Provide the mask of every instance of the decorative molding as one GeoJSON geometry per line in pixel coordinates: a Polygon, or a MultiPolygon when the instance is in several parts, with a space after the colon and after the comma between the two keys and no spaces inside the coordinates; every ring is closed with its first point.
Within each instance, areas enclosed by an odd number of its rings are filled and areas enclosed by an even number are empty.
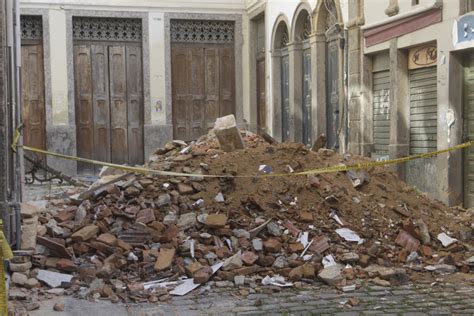
{"type": "Polygon", "coordinates": [[[21,35],[21,40],[41,40],[43,37],[43,30],[42,15],[21,15],[20,19],[21,35]]]}
{"type": "Polygon", "coordinates": [[[110,41],[115,41],[138,42],[142,40],[142,23],[141,19],[123,18],[95,17],[73,17],[72,25],[73,37],[74,40],[87,40],[110,41]]]}
{"type": "Polygon", "coordinates": [[[222,21],[200,20],[177,20],[175,19],[170,21],[171,42],[203,43],[233,43],[234,39],[234,21],[222,21]]]}

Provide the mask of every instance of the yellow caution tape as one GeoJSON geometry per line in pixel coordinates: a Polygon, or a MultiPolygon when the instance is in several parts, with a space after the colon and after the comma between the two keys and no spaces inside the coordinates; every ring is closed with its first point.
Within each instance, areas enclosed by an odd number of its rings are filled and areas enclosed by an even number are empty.
{"type": "Polygon", "coordinates": [[[4,235],[3,230],[3,222],[0,218],[0,315],[8,315],[8,295],[6,289],[6,283],[4,267],[4,260],[8,260],[13,258],[13,254],[7,240],[4,235]]]}
{"type": "MultiPolygon", "coordinates": [[[[474,142],[471,141],[451,147],[447,149],[420,154],[413,155],[395,159],[382,161],[376,161],[347,165],[342,165],[319,168],[295,173],[277,173],[258,175],[241,175],[237,176],[225,175],[207,175],[199,174],[174,172],[150,169],[151,168],[128,166],[79,157],[62,154],[31,147],[18,145],[19,138],[15,137],[14,143],[12,144],[12,148],[22,147],[24,150],[38,153],[55,157],[87,163],[100,166],[105,166],[129,172],[140,173],[150,173],[163,176],[194,177],[217,178],[229,177],[240,178],[253,178],[276,177],[299,176],[316,174],[331,173],[344,171],[368,169],[374,167],[399,164],[414,160],[433,157],[445,153],[470,147],[474,142]]],[[[19,134],[19,128],[16,133],[19,134]]]]}

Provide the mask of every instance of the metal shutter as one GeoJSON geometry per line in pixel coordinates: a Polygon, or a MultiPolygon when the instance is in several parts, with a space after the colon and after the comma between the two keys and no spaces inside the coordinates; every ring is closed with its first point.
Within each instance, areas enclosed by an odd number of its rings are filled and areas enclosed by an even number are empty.
{"type": "MultiPolygon", "coordinates": [[[[467,55],[465,60],[464,77],[464,117],[467,122],[464,125],[466,129],[464,132],[470,141],[474,140],[474,53],[467,55]]],[[[469,147],[464,152],[464,207],[474,207],[474,147],[469,147]]]]}
{"type": "Polygon", "coordinates": [[[414,154],[424,153],[437,150],[437,67],[429,67],[427,68],[415,69],[410,71],[410,153],[414,154]]]}
{"type": "Polygon", "coordinates": [[[390,70],[383,70],[385,71],[373,72],[373,108],[374,140],[375,154],[385,155],[388,154],[388,150],[390,135],[390,70]]]}

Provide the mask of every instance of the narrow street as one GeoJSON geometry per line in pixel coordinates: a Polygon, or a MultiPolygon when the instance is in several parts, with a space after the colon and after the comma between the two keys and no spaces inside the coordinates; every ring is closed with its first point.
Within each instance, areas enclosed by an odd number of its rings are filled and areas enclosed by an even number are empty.
{"type": "Polygon", "coordinates": [[[243,296],[239,290],[231,288],[217,288],[209,284],[212,290],[205,291],[204,287],[192,295],[181,297],[174,297],[171,301],[152,304],[133,304],[125,306],[120,303],[114,305],[108,301],[91,302],[67,297],[58,297],[41,303],[41,308],[29,314],[33,316],[52,315],[65,315],[78,316],[88,314],[94,314],[104,316],[119,316],[123,315],[144,316],[179,315],[183,316],[196,315],[348,315],[474,315],[474,281],[471,277],[471,282],[451,284],[423,285],[410,285],[398,287],[388,287],[372,286],[350,293],[341,293],[325,285],[312,286],[301,289],[286,289],[271,294],[257,293],[243,296]],[[52,311],[53,304],[59,300],[65,302],[65,312],[56,312],[52,311]],[[359,303],[355,306],[350,306],[347,300],[356,298],[359,303]]]}

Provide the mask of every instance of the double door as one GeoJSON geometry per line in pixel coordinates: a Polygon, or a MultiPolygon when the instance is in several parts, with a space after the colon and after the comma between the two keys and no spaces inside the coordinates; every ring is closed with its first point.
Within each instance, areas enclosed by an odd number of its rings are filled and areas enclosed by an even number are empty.
{"type": "MultiPolygon", "coordinates": [[[[93,42],[76,42],[74,46],[75,101],[76,115],[77,143],[77,155],[81,157],[122,164],[134,165],[143,163],[144,148],[143,141],[143,117],[142,58],[141,43],[93,42]]],[[[98,171],[96,166],[78,163],[78,173],[94,173],[98,171]]]]}
{"type": "Polygon", "coordinates": [[[173,43],[171,49],[173,117],[174,138],[186,141],[195,140],[206,133],[214,127],[215,120],[219,117],[235,113],[235,76],[234,45],[227,44],[173,43]]]}

